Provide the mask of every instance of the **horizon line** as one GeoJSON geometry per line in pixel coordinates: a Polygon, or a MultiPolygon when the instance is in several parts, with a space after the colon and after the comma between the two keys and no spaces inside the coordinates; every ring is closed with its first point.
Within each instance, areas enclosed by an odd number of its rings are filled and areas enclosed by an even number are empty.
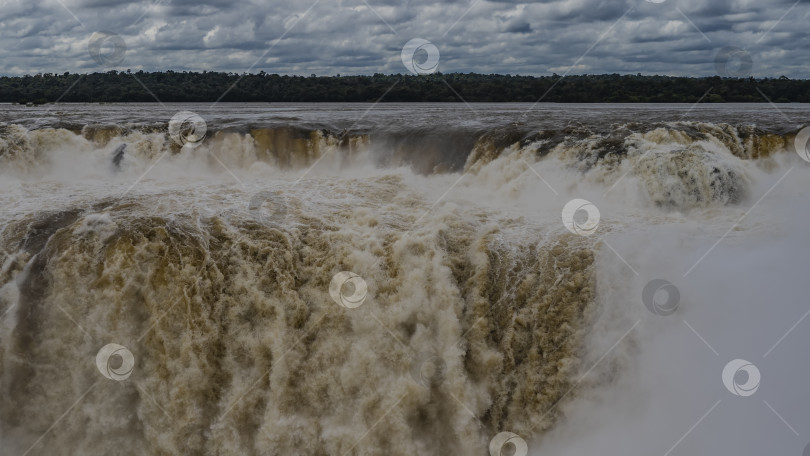
{"type": "Polygon", "coordinates": [[[111,70],[80,73],[67,71],[63,72],[42,72],[33,74],[13,75],[0,73],[0,78],[49,77],[71,75],[87,76],[92,75],[141,73],[145,74],[164,73],[195,74],[208,74],[212,73],[239,76],[271,76],[305,78],[339,78],[383,76],[392,77],[415,77],[428,78],[434,75],[464,75],[538,78],[602,77],[607,76],[652,78],[658,77],[673,78],[698,79],[747,80],[753,79],[758,80],[776,79],[798,81],[810,81],[810,78],[792,78],[786,75],[772,76],[761,76],[733,77],[717,75],[706,76],[629,73],[588,73],[560,75],[556,73],[549,75],[539,75],[523,74],[463,72],[459,71],[445,72],[438,71],[428,74],[394,73],[348,74],[337,73],[332,75],[318,75],[314,73],[306,74],[292,74],[270,73],[265,71],[240,73],[231,71],[203,70],[141,70],[133,71],[132,69],[120,70],[111,70]]]}

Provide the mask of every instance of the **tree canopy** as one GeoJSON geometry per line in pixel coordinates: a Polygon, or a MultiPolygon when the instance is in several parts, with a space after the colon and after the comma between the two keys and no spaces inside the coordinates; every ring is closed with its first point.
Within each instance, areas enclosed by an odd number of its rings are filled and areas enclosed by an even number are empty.
{"type": "Polygon", "coordinates": [[[0,78],[0,102],[28,103],[67,102],[211,102],[219,100],[225,102],[373,102],[379,100],[386,102],[552,102],[610,103],[643,102],[647,103],[742,102],[810,102],[810,80],[792,80],[787,77],[758,79],[753,78],[687,77],[628,75],[520,76],[515,75],[460,73],[419,75],[311,76],[286,76],[265,73],[245,74],[214,72],[132,72],[128,70],[86,74],[42,74],[0,78]]]}

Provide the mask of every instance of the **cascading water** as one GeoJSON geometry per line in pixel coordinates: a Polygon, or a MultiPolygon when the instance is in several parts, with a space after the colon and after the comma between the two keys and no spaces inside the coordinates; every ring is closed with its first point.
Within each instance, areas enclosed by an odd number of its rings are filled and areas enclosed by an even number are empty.
{"type": "MultiPolygon", "coordinates": [[[[784,170],[804,164],[791,150],[798,128],[726,122],[720,114],[695,115],[700,121],[667,119],[665,108],[648,122],[585,116],[574,125],[574,112],[537,123],[491,108],[484,122],[456,121],[440,107],[416,114],[389,108],[379,121],[352,127],[335,111],[280,113],[271,121],[240,114],[234,106],[209,124],[206,139],[197,147],[180,147],[159,122],[147,122],[121,107],[101,106],[117,124],[96,125],[67,108],[45,123],[4,119],[0,129],[0,265],[0,389],[0,445],[10,453],[109,454],[484,454],[491,438],[503,430],[537,441],[565,420],[561,405],[576,403],[582,387],[597,389],[599,382],[581,384],[598,351],[589,335],[598,320],[625,321],[607,312],[604,256],[614,257],[605,236],[705,219],[724,227],[745,211],[784,170]],[[595,202],[603,214],[596,235],[581,236],[567,230],[559,216],[565,203],[578,196],[595,202]],[[95,357],[106,344],[118,344],[132,354],[133,364],[121,382],[99,372],[95,357]],[[343,270],[359,276],[367,288],[358,307],[341,306],[330,294],[330,281],[343,270]],[[128,144],[117,167],[112,164],[113,153],[128,144]]],[[[595,371],[605,380],[626,376],[627,364],[611,358],[595,371]]],[[[128,361],[114,357],[113,373],[128,361]]]]}

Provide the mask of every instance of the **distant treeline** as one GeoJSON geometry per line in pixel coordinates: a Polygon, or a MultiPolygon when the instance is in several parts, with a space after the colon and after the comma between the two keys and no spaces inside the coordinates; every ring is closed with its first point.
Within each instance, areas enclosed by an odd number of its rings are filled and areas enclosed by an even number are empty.
{"type": "Polygon", "coordinates": [[[760,79],[748,78],[739,79],[715,77],[700,78],[632,75],[528,76],[471,74],[390,75],[376,74],[369,76],[282,76],[268,73],[244,74],[213,72],[124,72],[110,71],[105,73],[79,74],[41,74],[18,77],[0,77],[0,102],[28,103],[65,102],[172,102],[213,102],[221,98],[225,102],[371,102],[381,99],[385,102],[489,102],[534,102],[540,99],[545,102],[641,102],[664,103],[674,102],[693,103],[699,100],[710,103],[729,102],[810,102],[810,80],[792,80],[786,77],[760,79]]]}

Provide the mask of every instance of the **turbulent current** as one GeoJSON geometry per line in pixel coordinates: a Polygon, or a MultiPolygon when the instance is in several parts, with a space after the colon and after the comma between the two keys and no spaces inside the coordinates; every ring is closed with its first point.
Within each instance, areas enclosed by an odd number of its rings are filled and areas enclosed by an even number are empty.
{"type": "MultiPolygon", "coordinates": [[[[0,445],[3,454],[174,455],[306,454],[487,455],[496,434],[511,431],[536,455],[541,447],[566,448],[565,427],[597,392],[632,376],[646,340],[633,323],[647,317],[640,288],[677,263],[677,279],[725,232],[767,233],[773,211],[734,225],[782,177],[790,195],[809,174],[795,141],[810,112],[808,106],[697,108],[688,106],[426,105],[226,105],[210,108],[205,105],[101,105],[5,106],[0,120],[0,445]],[[689,257],[644,259],[645,242],[689,257]],[[577,198],[598,209],[598,214],[578,210],[566,225],[565,204],[577,198]],[[185,117],[172,129],[172,115],[195,112],[203,125],[185,117]],[[660,243],[649,236],[679,226],[660,243]]],[[[664,445],[649,447],[663,454],[704,410],[693,412],[664,445]]],[[[688,284],[681,279],[682,302],[689,302],[688,284]]]]}

